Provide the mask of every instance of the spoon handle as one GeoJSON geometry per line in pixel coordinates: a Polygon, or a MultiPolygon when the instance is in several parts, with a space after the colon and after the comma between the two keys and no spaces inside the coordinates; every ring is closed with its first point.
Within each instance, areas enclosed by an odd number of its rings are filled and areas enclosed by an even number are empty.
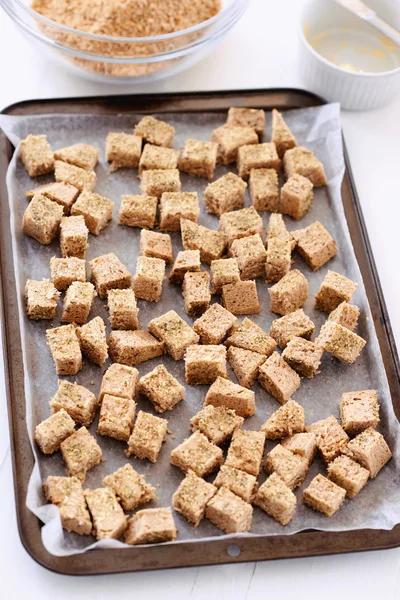
{"type": "Polygon", "coordinates": [[[377,16],[374,11],[370,18],[364,19],[368,22],[373,26],[380,31],[387,37],[397,45],[400,46],[400,32],[377,16]]]}

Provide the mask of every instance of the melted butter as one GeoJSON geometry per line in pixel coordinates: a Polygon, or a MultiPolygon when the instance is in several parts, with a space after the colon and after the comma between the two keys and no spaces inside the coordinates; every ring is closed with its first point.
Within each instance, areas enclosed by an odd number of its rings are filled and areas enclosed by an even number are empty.
{"type": "Polygon", "coordinates": [[[352,65],[343,63],[344,64],[339,64],[338,66],[343,69],[352,72],[357,72],[357,71],[352,65]]]}
{"type": "Polygon", "coordinates": [[[333,28],[318,32],[306,38],[315,51],[332,63],[344,70],[355,73],[376,73],[389,71],[400,67],[400,50],[391,40],[372,29],[359,29],[333,28]]]}
{"type": "Polygon", "coordinates": [[[397,48],[396,44],[386,36],[383,35],[379,37],[382,44],[387,50],[391,52],[395,52],[397,48]]]}

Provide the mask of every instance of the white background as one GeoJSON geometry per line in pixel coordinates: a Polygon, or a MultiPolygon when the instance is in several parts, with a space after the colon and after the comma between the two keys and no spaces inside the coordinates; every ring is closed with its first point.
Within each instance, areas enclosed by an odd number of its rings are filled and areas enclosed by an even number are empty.
{"type": "MultiPolygon", "coordinates": [[[[58,599],[79,600],[85,598],[100,600],[118,597],[147,599],[158,597],[165,599],[263,599],[271,597],[304,599],[348,597],[391,600],[400,598],[400,549],[361,554],[196,568],[134,574],[82,578],[61,576],[47,571],[33,561],[23,548],[17,532],[2,367],[0,363],[0,596],[4,598],[58,599]]],[[[41,54],[25,40],[4,14],[0,13],[0,108],[21,100],[36,98],[131,93],[276,87],[302,87],[296,67],[297,44],[296,33],[298,16],[303,0],[253,0],[246,15],[212,56],[190,70],[168,80],[151,85],[126,87],[95,84],[70,75],[45,60],[41,54]]],[[[400,282],[398,271],[398,225],[400,197],[399,178],[400,103],[398,98],[389,107],[366,113],[342,113],[343,129],[371,242],[387,303],[396,340],[400,345],[400,311],[398,305],[400,282]]]]}

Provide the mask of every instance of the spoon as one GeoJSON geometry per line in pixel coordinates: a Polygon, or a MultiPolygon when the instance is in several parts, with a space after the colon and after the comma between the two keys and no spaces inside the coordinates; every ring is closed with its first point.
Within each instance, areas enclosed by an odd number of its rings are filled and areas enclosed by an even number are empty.
{"type": "Polygon", "coordinates": [[[334,0],[339,4],[360,18],[367,22],[382,33],[397,45],[400,46],[400,32],[380,18],[374,10],[369,7],[361,0],[334,0]]]}

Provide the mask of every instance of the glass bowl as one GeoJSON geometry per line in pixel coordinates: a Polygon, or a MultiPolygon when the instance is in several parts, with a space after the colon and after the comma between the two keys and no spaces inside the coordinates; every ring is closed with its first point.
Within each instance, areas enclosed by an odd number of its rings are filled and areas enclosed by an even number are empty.
{"type": "Polygon", "coordinates": [[[13,21],[27,36],[56,60],[76,73],[88,78],[109,83],[140,83],[153,81],[175,74],[192,65],[211,52],[214,48],[241,17],[248,7],[250,0],[223,0],[221,11],[213,17],[192,27],[177,32],[149,37],[118,37],[94,34],[73,29],[50,20],[30,8],[30,0],[0,0],[0,4],[13,21]]]}

